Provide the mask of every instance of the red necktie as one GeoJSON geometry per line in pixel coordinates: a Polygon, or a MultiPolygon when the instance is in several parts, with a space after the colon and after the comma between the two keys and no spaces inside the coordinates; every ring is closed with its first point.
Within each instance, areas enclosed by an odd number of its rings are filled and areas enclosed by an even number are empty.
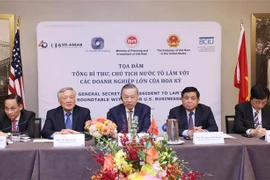
{"type": "Polygon", "coordinates": [[[16,120],[12,120],[12,132],[16,132],[17,131],[16,124],[16,120]]]}

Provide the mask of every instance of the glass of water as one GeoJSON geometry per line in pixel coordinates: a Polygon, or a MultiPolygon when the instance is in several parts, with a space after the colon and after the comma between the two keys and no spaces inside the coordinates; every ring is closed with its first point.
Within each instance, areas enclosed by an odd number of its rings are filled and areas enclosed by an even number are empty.
{"type": "Polygon", "coordinates": [[[15,142],[20,142],[20,137],[21,139],[20,135],[21,136],[19,132],[16,132],[12,133],[12,141],[15,142]]]}

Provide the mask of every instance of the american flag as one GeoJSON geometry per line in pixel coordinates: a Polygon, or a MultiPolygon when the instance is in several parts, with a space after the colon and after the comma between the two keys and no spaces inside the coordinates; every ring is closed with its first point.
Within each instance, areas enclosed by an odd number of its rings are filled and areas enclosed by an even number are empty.
{"type": "Polygon", "coordinates": [[[8,94],[16,94],[20,96],[21,96],[23,102],[22,103],[25,108],[24,86],[23,79],[23,74],[21,57],[20,48],[20,42],[19,29],[17,29],[14,40],[14,44],[12,52],[12,60],[10,68],[9,83],[8,90],[8,94]]]}

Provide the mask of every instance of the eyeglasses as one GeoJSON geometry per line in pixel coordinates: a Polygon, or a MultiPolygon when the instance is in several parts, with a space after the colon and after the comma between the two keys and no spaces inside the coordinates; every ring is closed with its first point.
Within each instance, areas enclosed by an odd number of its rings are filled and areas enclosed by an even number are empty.
{"type": "Polygon", "coordinates": [[[137,96],[124,96],[122,97],[123,101],[128,101],[130,98],[131,101],[135,101],[137,98],[137,96]]]}
{"type": "Polygon", "coordinates": [[[190,99],[191,101],[195,101],[199,98],[195,97],[191,97],[185,96],[184,95],[183,100],[187,100],[186,101],[190,99]]]}
{"type": "Polygon", "coordinates": [[[256,100],[252,101],[257,105],[261,105],[259,104],[265,105],[269,102],[267,101],[263,101],[256,100]]]}
{"type": "Polygon", "coordinates": [[[5,111],[8,112],[9,111],[14,112],[17,108],[14,107],[10,108],[5,107],[5,111]]]}

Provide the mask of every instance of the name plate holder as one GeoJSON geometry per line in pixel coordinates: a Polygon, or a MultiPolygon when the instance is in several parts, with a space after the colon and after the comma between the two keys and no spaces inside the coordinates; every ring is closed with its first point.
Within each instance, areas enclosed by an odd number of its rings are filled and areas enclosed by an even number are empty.
{"type": "Polygon", "coordinates": [[[7,144],[6,141],[6,136],[0,136],[0,148],[6,148],[7,144]]]}
{"type": "Polygon", "coordinates": [[[224,144],[224,137],[223,132],[196,132],[195,134],[194,132],[193,139],[193,143],[196,144],[224,144]]]}
{"type": "Polygon", "coordinates": [[[270,130],[268,130],[266,131],[265,140],[266,142],[270,142],[270,130]]]}
{"type": "Polygon", "coordinates": [[[85,134],[55,134],[54,137],[53,143],[53,147],[85,147],[85,134]]]}

